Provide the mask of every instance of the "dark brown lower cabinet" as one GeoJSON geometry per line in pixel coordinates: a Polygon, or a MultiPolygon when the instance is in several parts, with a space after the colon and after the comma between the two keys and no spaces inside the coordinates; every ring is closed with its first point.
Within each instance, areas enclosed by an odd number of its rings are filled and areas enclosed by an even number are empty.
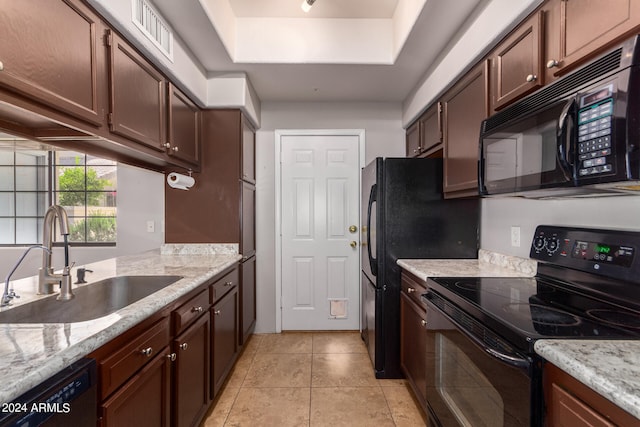
{"type": "Polygon", "coordinates": [[[175,354],[173,398],[174,406],[174,426],[179,427],[195,426],[199,423],[209,407],[210,399],[210,376],[209,372],[210,362],[210,318],[209,314],[203,314],[198,320],[172,342],[172,349],[175,354]]]}
{"type": "Polygon", "coordinates": [[[241,263],[241,287],[240,291],[241,311],[241,324],[240,345],[243,345],[254,331],[256,320],[256,257],[253,256],[241,263]]]}
{"type": "Polygon", "coordinates": [[[426,377],[427,373],[426,352],[426,348],[427,334],[425,329],[426,321],[426,310],[415,304],[407,294],[402,291],[400,300],[401,320],[401,350],[400,361],[401,367],[415,394],[417,399],[426,412],[426,377]]]}
{"type": "Polygon", "coordinates": [[[169,348],[165,346],[152,361],[147,364],[135,375],[121,387],[108,399],[101,404],[102,419],[100,423],[101,427],[119,427],[123,426],[150,427],[162,427],[170,425],[171,387],[171,361],[169,357],[169,348]]]}
{"type": "Polygon", "coordinates": [[[236,359],[239,351],[239,294],[237,286],[233,286],[224,296],[216,301],[211,309],[212,335],[212,382],[211,393],[212,397],[216,395],[224,382],[236,359]]]}

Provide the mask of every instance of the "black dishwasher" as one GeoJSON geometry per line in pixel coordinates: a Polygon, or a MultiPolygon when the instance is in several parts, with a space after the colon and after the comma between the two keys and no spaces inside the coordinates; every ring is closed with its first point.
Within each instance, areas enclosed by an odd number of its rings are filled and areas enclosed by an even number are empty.
{"type": "Polygon", "coordinates": [[[97,426],[97,372],[95,360],[86,358],[74,363],[47,380],[22,395],[11,402],[0,404],[0,427],[26,427],[43,426],[52,427],[56,426],[93,427],[97,426]]]}

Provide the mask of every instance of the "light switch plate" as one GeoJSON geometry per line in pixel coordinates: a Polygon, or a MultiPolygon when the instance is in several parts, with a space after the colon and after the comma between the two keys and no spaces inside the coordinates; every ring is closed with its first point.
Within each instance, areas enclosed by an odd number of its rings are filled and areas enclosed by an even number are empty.
{"type": "Polygon", "coordinates": [[[514,247],[520,247],[521,243],[520,228],[519,226],[511,226],[511,246],[514,247]]]}
{"type": "Polygon", "coordinates": [[[153,233],[155,230],[155,224],[153,220],[148,220],[146,224],[147,228],[147,232],[149,233],[153,233]]]}

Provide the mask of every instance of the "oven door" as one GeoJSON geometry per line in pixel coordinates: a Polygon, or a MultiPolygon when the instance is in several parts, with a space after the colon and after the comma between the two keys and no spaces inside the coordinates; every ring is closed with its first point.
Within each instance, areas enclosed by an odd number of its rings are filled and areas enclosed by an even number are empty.
{"type": "Polygon", "coordinates": [[[573,163],[575,131],[574,116],[576,107],[574,98],[558,101],[526,117],[517,117],[495,129],[481,135],[480,162],[480,190],[483,195],[499,194],[564,187],[573,187],[574,181],[573,163]]]}
{"type": "MultiPolygon", "coordinates": [[[[429,410],[430,424],[441,427],[458,426],[476,427],[485,426],[495,427],[504,426],[541,426],[542,410],[536,410],[538,400],[537,395],[542,395],[536,375],[532,375],[534,364],[530,358],[511,352],[506,352],[504,348],[492,348],[460,326],[456,318],[460,319],[466,325],[470,325],[474,321],[463,314],[450,316],[435,305],[443,306],[444,299],[436,295],[441,301],[435,301],[433,292],[422,297],[427,301],[427,383],[426,396],[429,410]]],[[[446,301],[444,310],[451,312],[452,305],[446,301]]]]}

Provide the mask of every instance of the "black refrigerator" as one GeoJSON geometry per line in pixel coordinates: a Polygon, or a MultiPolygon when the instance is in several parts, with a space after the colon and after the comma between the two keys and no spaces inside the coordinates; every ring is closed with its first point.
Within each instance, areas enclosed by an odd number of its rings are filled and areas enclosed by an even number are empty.
{"type": "Polygon", "coordinates": [[[401,258],[426,259],[477,258],[479,237],[479,219],[480,203],[479,198],[456,199],[445,200],[442,191],[443,159],[415,158],[377,158],[362,170],[361,306],[362,320],[362,337],[368,348],[377,378],[403,378],[400,363],[400,284],[401,270],[396,261],[401,258]]]}

